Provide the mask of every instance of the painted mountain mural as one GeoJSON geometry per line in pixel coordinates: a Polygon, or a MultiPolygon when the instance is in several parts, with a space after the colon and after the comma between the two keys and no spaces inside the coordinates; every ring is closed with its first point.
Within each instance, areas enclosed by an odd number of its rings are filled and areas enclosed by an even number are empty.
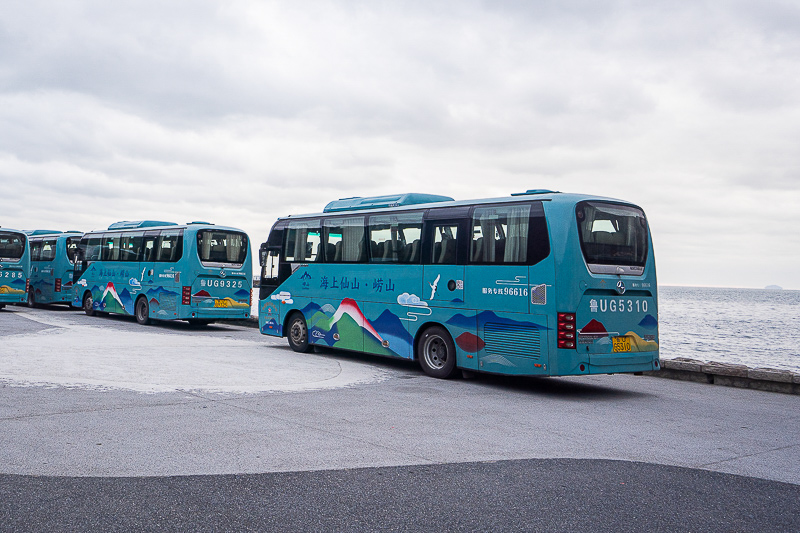
{"type": "Polygon", "coordinates": [[[115,313],[128,314],[112,282],[109,282],[103,292],[99,302],[95,303],[96,308],[105,312],[115,313]]]}
{"type": "Polygon", "coordinates": [[[310,339],[313,343],[330,346],[342,349],[364,351],[380,355],[398,357],[409,357],[410,337],[397,317],[386,311],[373,322],[367,319],[353,299],[345,298],[335,310],[327,304],[324,309],[316,304],[309,304],[302,311],[307,321],[310,339]]]}

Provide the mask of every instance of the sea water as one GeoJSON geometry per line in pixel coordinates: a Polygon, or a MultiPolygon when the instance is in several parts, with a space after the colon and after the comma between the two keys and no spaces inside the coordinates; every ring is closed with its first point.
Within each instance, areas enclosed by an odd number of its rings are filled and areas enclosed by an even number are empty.
{"type": "MultiPolygon", "coordinates": [[[[800,291],[693,287],[660,286],[658,294],[659,316],[660,357],[664,359],[687,358],[703,361],[742,364],[752,367],[766,367],[800,372],[800,291]]],[[[254,292],[253,316],[257,316],[258,290],[254,292]]]]}
{"type": "Polygon", "coordinates": [[[752,367],[766,367],[800,372],[800,291],[755,289],[658,286],[660,354],[661,359],[689,358],[704,361],[742,364],[752,367]]]}

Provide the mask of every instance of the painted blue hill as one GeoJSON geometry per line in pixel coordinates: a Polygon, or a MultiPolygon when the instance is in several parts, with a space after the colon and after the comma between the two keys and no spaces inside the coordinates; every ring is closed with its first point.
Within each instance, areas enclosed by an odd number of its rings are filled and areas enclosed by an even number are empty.
{"type": "MultiPolygon", "coordinates": [[[[501,317],[490,311],[483,311],[477,314],[477,323],[491,323],[513,325],[537,328],[541,330],[550,330],[546,326],[531,322],[513,320],[501,317]]],[[[468,330],[473,330],[476,326],[476,319],[473,317],[469,317],[462,314],[456,314],[445,323],[451,325],[468,330]]]]}
{"type": "Polygon", "coordinates": [[[250,294],[250,292],[243,289],[242,289],[233,294],[235,297],[240,298],[249,298],[250,294]]]}
{"type": "Polygon", "coordinates": [[[389,336],[404,340],[410,344],[413,340],[412,336],[409,334],[401,320],[389,310],[384,310],[382,314],[375,320],[370,320],[370,322],[373,327],[382,337],[389,336]]]}
{"type": "Polygon", "coordinates": [[[643,328],[650,330],[656,329],[658,325],[657,319],[649,314],[640,321],[638,325],[643,328]]]}
{"type": "Polygon", "coordinates": [[[150,298],[154,297],[160,297],[163,295],[169,295],[167,296],[177,295],[178,293],[164,288],[163,286],[159,286],[155,289],[148,289],[145,294],[150,298]]]}
{"type": "Polygon", "coordinates": [[[134,304],[132,297],[130,293],[127,288],[123,288],[123,289],[118,295],[122,304],[124,308],[128,313],[133,314],[134,304]]]}
{"type": "Polygon", "coordinates": [[[26,283],[25,279],[19,278],[18,278],[16,279],[10,283],[10,286],[15,289],[21,290],[25,289],[26,283]]]}

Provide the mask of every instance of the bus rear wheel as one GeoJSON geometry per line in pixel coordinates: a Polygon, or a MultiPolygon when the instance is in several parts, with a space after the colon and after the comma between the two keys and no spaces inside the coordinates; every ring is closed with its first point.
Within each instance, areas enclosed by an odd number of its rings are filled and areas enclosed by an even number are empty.
{"type": "Polygon", "coordinates": [[[149,312],[149,305],[147,299],[142,297],[137,300],[135,308],[135,317],[138,323],[142,325],[146,325],[150,323],[149,312]]]}
{"type": "Polygon", "coordinates": [[[456,353],[455,346],[447,330],[440,326],[432,326],[425,330],[418,340],[416,348],[416,356],[424,372],[432,377],[444,379],[452,377],[456,369],[456,353]]]}
{"type": "Polygon", "coordinates": [[[288,323],[288,333],[287,337],[290,347],[296,352],[305,353],[310,352],[313,347],[309,343],[307,324],[303,315],[299,312],[295,312],[291,316],[288,323]]]}
{"type": "Polygon", "coordinates": [[[82,308],[87,316],[95,316],[96,313],[93,307],[93,299],[91,293],[87,291],[84,295],[82,308]]]}

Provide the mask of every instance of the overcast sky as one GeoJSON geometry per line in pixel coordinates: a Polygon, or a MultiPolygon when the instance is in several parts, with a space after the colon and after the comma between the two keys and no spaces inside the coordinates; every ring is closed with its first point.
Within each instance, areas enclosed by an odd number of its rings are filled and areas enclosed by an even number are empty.
{"type": "Polygon", "coordinates": [[[650,220],[661,284],[800,288],[800,4],[796,1],[469,1],[136,1],[4,0],[0,22],[0,227],[92,230],[122,219],[205,220],[246,230],[257,248],[278,216],[319,211],[330,199],[414,191],[448,195],[458,199],[504,196],[535,187],[629,199],[644,208],[650,220]]]}

